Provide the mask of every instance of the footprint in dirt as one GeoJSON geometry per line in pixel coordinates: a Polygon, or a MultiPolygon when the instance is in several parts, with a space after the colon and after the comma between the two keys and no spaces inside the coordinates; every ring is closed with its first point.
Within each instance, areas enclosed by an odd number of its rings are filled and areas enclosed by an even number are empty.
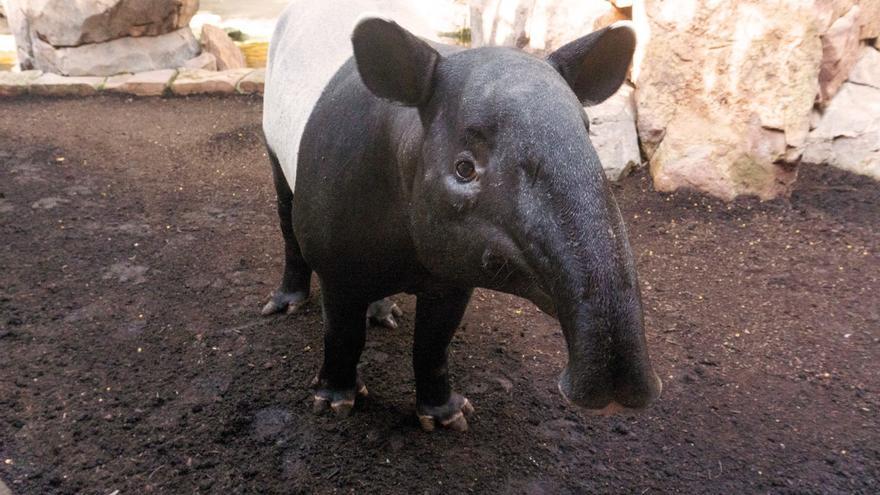
{"type": "Polygon", "coordinates": [[[10,213],[14,211],[15,207],[11,202],[5,199],[1,198],[0,199],[0,214],[10,213]]]}
{"type": "Polygon", "coordinates": [[[149,269],[149,267],[140,265],[134,265],[127,262],[120,262],[112,265],[104,275],[102,279],[107,280],[117,278],[119,282],[124,283],[130,282],[136,285],[144,283],[146,280],[145,274],[149,269]]]}
{"type": "Polygon", "coordinates": [[[55,197],[46,197],[35,202],[30,206],[34,209],[42,209],[47,210],[55,208],[62,204],[68,203],[71,201],[63,198],[55,197]]]}

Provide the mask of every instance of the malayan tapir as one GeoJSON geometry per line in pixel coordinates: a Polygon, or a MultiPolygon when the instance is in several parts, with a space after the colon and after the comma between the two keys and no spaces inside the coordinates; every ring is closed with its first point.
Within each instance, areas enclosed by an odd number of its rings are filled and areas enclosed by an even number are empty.
{"type": "Polygon", "coordinates": [[[400,311],[385,298],[403,292],[417,295],[413,350],[417,414],[423,428],[467,429],[466,415],[474,410],[468,400],[452,390],[448,377],[447,348],[476,286],[522,296],[559,320],[567,344],[568,362],[559,379],[559,390],[571,403],[601,413],[643,408],[660,395],[661,383],[649,360],[638,279],[622,218],[589,137],[589,120],[584,109],[613,95],[625,79],[635,46],[635,32],[627,25],[614,25],[575,40],[542,59],[512,48],[490,47],[467,49],[425,41],[392,20],[352,12],[359,1],[307,2],[313,18],[350,18],[351,32],[338,36],[318,22],[304,30],[300,2],[292,4],[281,17],[270,45],[265,92],[263,125],[277,193],[277,206],[286,249],[282,283],[262,312],[296,311],[309,297],[312,271],[320,281],[325,330],[323,363],[313,383],[315,411],[347,415],[365,388],[356,368],[365,342],[366,314],[393,327],[400,311]]]}

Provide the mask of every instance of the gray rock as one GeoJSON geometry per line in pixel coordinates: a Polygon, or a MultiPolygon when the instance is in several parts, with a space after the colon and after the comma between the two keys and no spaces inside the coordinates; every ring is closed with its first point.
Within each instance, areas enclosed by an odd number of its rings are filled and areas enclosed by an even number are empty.
{"type": "Polygon", "coordinates": [[[861,51],[859,60],[849,75],[849,81],[856,84],[869,86],[880,89],[880,51],[869,46],[864,46],[861,51]]]}
{"type": "Polygon", "coordinates": [[[103,43],[92,44],[69,48],[56,48],[38,39],[34,40],[34,63],[40,70],[71,76],[108,76],[128,72],[141,72],[180,67],[199,53],[199,44],[188,27],[187,27],[168,34],[155,37],[123,38],[103,43]]]}
{"type": "Polygon", "coordinates": [[[126,37],[155,36],[175,31],[187,26],[198,9],[199,0],[98,0],[82,1],[60,0],[6,0],[10,10],[20,10],[25,16],[31,38],[38,38],[55,47],[72,47],[86,44],[103,42],[126,37]]]}
{"type": "Polygon", "coordinates": [[[846,82],[829,104],[818,125],[810,134],[803,159],[807,163],[823,163],[864,175],[880,180],[880,89],[870,86],[846,82]]]}
{"type": "Polygon", "coordinates": [[[632,87],[625,84],[616,94],[601,104],[586,109],[587,114],[590,118],[590,138],[599,156],[607,177],[611,180],[619,180],[626,175],[634,168],[640,165],[641,159],[636,125],[635,106],[632,87]]]}

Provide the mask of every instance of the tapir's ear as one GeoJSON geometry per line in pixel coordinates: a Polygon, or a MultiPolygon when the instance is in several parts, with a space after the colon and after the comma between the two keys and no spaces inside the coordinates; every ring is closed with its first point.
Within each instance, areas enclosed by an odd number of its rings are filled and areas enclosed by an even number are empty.
{"type": "Polygon", "coordinates": [[[636,46],[636,36],[630,22],[620,22],[569,43],[563,46],[549,56],[547,60],[563,77],[584,105],[593,105],[600,103],[615,93],[624,81],[636,46]]]}
{"type": "Polygon", "coordinates": [[[417,106],[427,102],[433,91],[434,72],[440,57],[439,53],[427,43],[392,21],[378,18],[368,17],[359,21],[353,31],[352,40],[357,67],[363,81],[369,90],[378,97],[389,99],[410,106],[417,106]]]}

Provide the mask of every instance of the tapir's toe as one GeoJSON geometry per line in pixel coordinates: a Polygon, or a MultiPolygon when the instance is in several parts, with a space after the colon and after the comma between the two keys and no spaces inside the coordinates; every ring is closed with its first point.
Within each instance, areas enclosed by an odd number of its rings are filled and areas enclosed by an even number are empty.
{"type": "Polygon", "coordinates": [[[368,308],[367,314],[370,324],[381,326],[391,329],[396,329],[399,325],[397,321],[403,314],[402,310],[394,303],[389,299],[385,298],[371,304],[368,308]]]}
{"type": "Polygon", "coordinates": [[[264,316],[268,316],[285,311],[289,314],[296,313],[309,299],[308,293],[302,291],[294,292],[288,292],[277,290],[270,295],[270,299],[260,312],[264,316]]]}
{"type": "Polygon", "coordinates": [[[471,404],[468,399],[456,393],[452,393],[448,402],[440,406],[429,406],[419,405],[417,408],[417,415],[422,429],[428,432],[434,431],[438,426],[452,430],[462,432],[467,431],[468,427],[466,417],[474,413],[474,408],[471,404]]]}
{"type": "Polygon", "coordinates": [[[317,376],[312,383],[312,387],[316,389],[314,397],[313,412],[319,415],[331,411],[339,418],[343,418],[350,415],[355,405],[355,401],[358,396],[365,397],[368,395],[368,390],[359,377],[355,387],[350,389],[336,389],[323,385],[317,376]]]}

